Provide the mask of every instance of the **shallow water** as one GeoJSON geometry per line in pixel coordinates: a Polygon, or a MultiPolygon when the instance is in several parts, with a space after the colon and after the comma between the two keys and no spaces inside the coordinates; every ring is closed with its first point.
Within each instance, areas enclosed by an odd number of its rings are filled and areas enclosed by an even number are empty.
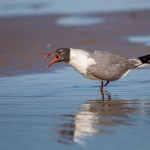
{"type": "Polygon", "coordinates": [[[150,1],[148,0],[142,0],[144,1],[138,0],[104,0],[86,0],[81,1],[67,0],[21,0],[1,0],[0,3],[0,17],[5,16],[13,16],[32,15],[51,14],[78,14],[82,13],[83,14],[88,13],[107,12],[121,11],[140,10],[145,10],[145,9],[149,10],[150,6],[150,1]]]}
{"type": "Polygon", "coordinates": [[[73,69],[69,67],[64,70],[53,72],[55,73],[43,74],[38,74],[9,77],[0,78],[0,150],[22,150],[26,149],[31,150],[66,149],[100,149],[98,148],[110,150],[122,149],[125,150],[129,149],[144,150],[149,150],[150,145],[149,141],[150,137],[150,80],[149,76],[150,74],[150,68],[134,70],[126,77],[118,81],[110,83],[110,84],[103,92],[99,92],[99,82],[86,79],[79,74],[73,69]]]}
{"type": "Polygon", "coordinates": [[[66,26],[80,26],[91,25],[99,23],[104,23],[105,21],[105,19],[103,18],[99,18],[87,17],[81,16],[83,17],[79,16],[71,16],[69,17],[64,17],[63,19],[63,17],[59,19],[58,19],[56,23],[59,25],[66,26]]]}
{"type": "Polygon", "coordinates": [[[139,43],[143,43],[145,46],[149,47],[150,45],[150,35],[145,35],[147,36],[129,36],[128,39],[130,42],[139,43]]]}

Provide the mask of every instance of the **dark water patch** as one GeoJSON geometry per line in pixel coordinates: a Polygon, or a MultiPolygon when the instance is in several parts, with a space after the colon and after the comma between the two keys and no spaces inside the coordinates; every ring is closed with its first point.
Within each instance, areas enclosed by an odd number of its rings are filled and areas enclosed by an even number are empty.
{"type": "Polygon", "coordinates": [[[5,16],[21,16],[28,15],[39,14],[43,14],[43,10],[45,12],[44,15],[48,10],[49,8],[50,10],[53,5],[52,1],[36,1],[38,2],[32,1],[18,1],[14,0],[10,2],[6,1],[0,2],[0,8],[1,16],[0,14],[1,18],[3,16],[7,17],[5,16]]]}
{"type": "Polygon", "coordinates": [[[3,5],[3,9],[6,10],[16,9],[14,10],[19,9],[25,9],[29,8],[34,9],[41,9],[45,7],[47,7],[52,3],[48,2],[50,3],[42,3],[38,2],[40,3],[7,3],[3,5]]]}

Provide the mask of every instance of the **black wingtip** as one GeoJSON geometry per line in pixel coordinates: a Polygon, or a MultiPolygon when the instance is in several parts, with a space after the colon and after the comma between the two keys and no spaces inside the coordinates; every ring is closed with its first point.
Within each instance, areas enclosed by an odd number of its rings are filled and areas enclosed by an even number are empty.
{"type": "Polygon", "coordinates": [[[143,64],[146,63],[150,63],[150,54],[148,55],[147,55],[139,57],[138,58],[143,64]]]}

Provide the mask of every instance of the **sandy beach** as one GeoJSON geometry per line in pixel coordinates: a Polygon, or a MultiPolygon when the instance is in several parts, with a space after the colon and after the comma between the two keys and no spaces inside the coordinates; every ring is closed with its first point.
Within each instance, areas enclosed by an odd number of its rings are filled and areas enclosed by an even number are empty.
{"type": "MultiPolygon", "coordinates": [[[[150,47],[145,44],[147,41],[146,36],[150,36],[150,18],[149,20],[150,11],[134,11],[128,12],[106,13],[89,14],[83,15],[83,17],[92,18],[103,18],[105,22],[88,25],[81,25],[69,26],[61,25],[57,24],[57,21],[62,18],[68,17],[68,15],[47,15],[35,16],[13,17],[1,17],[0,20],[0,70],[0,76],[9,76],[21,74],[48,72],[51,71],[46,68],[47,62],[43,60],[43,55],[48,52],[60,47],[68,47],[86,49],[90,50],[93,49],[113,52],[127,57],[136,57],[142,55],[148,54],[150,51],[150,47]],[[135,42],[129,41],[129,37],[131,37],[135,38],[135,42]],[[136,41],[136,37],[140,39],[142,35],[141,41],[136,41]]],[[[60,68],[66,66],[63,64],[54,66],[53,71],[56,68],[60,68]]]]}

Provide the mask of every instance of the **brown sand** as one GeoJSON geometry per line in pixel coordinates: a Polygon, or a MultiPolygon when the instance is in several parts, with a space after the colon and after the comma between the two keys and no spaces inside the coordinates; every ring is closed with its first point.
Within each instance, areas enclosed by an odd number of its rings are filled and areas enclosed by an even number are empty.
{"type": "MultiPolygon", "coordinates": [[[[46,50],[46,45],[50,43],[51,47],[51,51],[57,48],[62,47],[68,47],[88,49],[96,49],[105,50],[120,54],[129,57],[138,56],[150,53],[150,47],[146,47],[143,43],[132,43],[127,40],[127,36],[146,35],[150,35],[150,11],[136,11],[132,12],[128,12],[100,14],[90,14],[86,16],[98,17],[106,19],[106,22],[97,24],[90,26],[80,26],[68,27],[56,25],[56,20],[62,16],[54,16],[50,15],[40,16],[20,17],[4,18],[0,18],[0,76],[10,76],[14,75],[32,73],[47,72],[51,70],[46,68],[48,61],[43,60],[43,55],[50,51],[50,50],[46,50]]],[[[53,69],[64,67],[66,65],[60,64],[58,65],[54,65],[53,69]]]]}

